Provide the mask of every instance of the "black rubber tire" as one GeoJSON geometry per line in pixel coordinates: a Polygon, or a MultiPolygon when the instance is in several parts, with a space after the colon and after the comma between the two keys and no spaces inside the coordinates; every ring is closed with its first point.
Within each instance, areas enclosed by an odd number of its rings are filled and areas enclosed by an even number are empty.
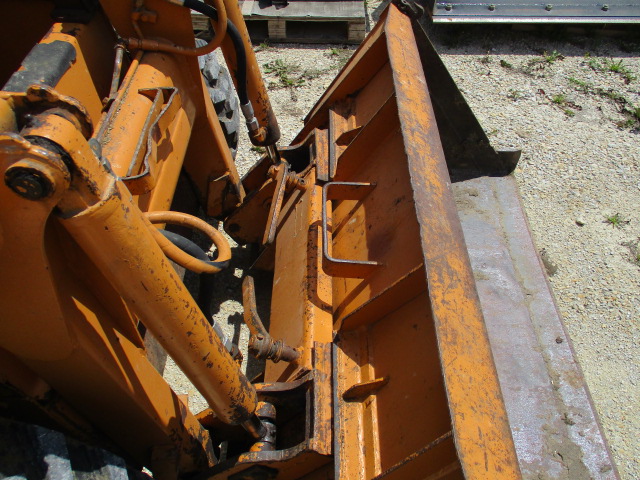
{"type": "MultiPolygon", "coordinates": [[[[226,68],[219,63],[215,51],[208,54],[198,57],[200,69],[205,79],[209,93],[211,99],[217,114],[228,145],[234,158],[236,154],[238,142],[238,136],[240,124],[240,115],[239,102],[229,73],[226,68]]],[[[207,42],[201,39],[196,39],[196,47],[205,46],[207,42]]]]}
{"type": "Polygon", "coordinates": [[[86,480],[153,480],[148,475],[128,467],[126,463],[121,457],[100,448],[84,444],[61,433],[41,426],[24,423],[0,417],[0,478],[86,480]]]}

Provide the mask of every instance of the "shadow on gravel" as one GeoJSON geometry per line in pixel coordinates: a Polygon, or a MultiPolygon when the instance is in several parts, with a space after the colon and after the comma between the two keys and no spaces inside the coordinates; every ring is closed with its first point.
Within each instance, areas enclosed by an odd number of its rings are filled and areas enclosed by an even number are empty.
{"type": "Polygon", "coordinates": [[[454,55],[484,54],[533,55],[556,50],[566,56],[583,56],[588,52],[597,56],[637,57],[640,50],[640,34],[637,30],[637,26],[633,29],[626,26],[588,25],[491,25],[487,24],[473,25],[455,25],[433,24],[426,18],[422,23],[430,38],[439,52],[454,55]]]}

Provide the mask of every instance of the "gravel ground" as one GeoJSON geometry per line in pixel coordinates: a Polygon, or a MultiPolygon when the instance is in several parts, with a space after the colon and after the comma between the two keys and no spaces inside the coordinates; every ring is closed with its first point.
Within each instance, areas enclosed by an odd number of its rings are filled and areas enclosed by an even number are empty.
{"type": "MultiPolygon", "coordinates": [[[[536,243],[541,249],[558,305],[565,322],[623,480],[640,479],[640,327],[640,125],[640,44],[629,38],[606,38],[594,31],[588,36],[557,30],[528,32],[496,27],[447,27],[430,28],[431,39],[496,148],[515,147],[524,152],[515,173],[536,243]]],[[[302,126],[303,119],[353,50],[341,45],[270,45],[257,46],[257,55],[270,88],[271,100],[283,131],[282,145],[288,144],[302,126]]],[[[220,280],[227,298],[216,317],[241,344],[247,341],[246,327],[239,327],[241,314],[240,281],[242,273],[240,263],[220,280]]],[[[243,135],[236,160],[242,173],[260,157],[243,135]]],[[[191,407],[197,411],[205,407],[192,387],[185,385],[176,389],[192,394],[191,407]]],[[[247,257],[246,249],[236,247],[234,251],[239,258],[247,257]]],[[[370,9],[372,24],[380,9],[370,9]]]]}
{"type": "Polygon", "coordinates": [[[623,479],[640,479],[640,368],[637,361],[640,356],[640,260],[638,253],[640,228],[640,47],[621,40],[571,35],[554,40],[539,34],[477,28],[455,32],[441,28],[432,30],[432,37],[448,68],[496,147],[517,147],[524,153],[515,174],[536,243],[542,249],[557,303],[572,341],[619,470],[623,479]]]}

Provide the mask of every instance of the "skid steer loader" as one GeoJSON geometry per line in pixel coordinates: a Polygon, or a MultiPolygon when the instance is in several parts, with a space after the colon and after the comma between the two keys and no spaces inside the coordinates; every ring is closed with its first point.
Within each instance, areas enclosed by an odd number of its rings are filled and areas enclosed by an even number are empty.
{"type": "Polygon", "coordinates": [[[520,153],[495,152],[420,27],[421,6],[407,0],[394,1],[306,118],[304,126],[290,146],[278,146],[280,133],[236,0],[53,0],[3,1],[0,112],[0,310],[1,476],[33,478],[292,479],[427,479],[614,478],[618,476],[535,250],[511,172],[520,153]],[[209,315],[215,274],[229,266],[233,252],[224,233],[194,214],[200,211],[222,221],[227,234],[241,244],[257,245],[253,269],[269,272],[273,279],[267,329],[256,306],[256,287],[250,275],[243,279],[244,320],[251,331],[248,353],[267,362],[257,382],[248,380],[238,364],[241,353],[209,315]],[[204,397],[210,408],[194,415],[161,376],[161,351],[165,350],[204,397]],[[265,147],[266,155],[241,179],[233,160],[240,107],[252,144],[265,147]],[[213,33],[209,42],[194,42],[190,9],[209,17],[213,33]],[[239,99],[222,86],[232,84],[206,58],[220,46],[239,99]],[[199,292],[187,289],[176,266],[200,275],[199,292]],[[208,253],[189,237],[194,230],[214,245],[208,253]]]}

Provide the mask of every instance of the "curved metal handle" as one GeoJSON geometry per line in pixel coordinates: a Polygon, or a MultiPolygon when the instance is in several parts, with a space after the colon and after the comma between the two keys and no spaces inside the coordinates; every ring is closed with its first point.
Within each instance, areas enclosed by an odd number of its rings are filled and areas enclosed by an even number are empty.
{"type": "Polygon", "coordinates": [[[331,241],[328,230],[327,209],[327,202],[330,200],[362,200],[376,187],[376,183],[346,182],[328,182],[323,186],[322,205],[323,260],[323,269],[329,276],[348,278],[363,278],[371,274],[374,269],[382,264],[374,261],[363,261],[333,258],[329,252],[329,246],[331,241]]]}

